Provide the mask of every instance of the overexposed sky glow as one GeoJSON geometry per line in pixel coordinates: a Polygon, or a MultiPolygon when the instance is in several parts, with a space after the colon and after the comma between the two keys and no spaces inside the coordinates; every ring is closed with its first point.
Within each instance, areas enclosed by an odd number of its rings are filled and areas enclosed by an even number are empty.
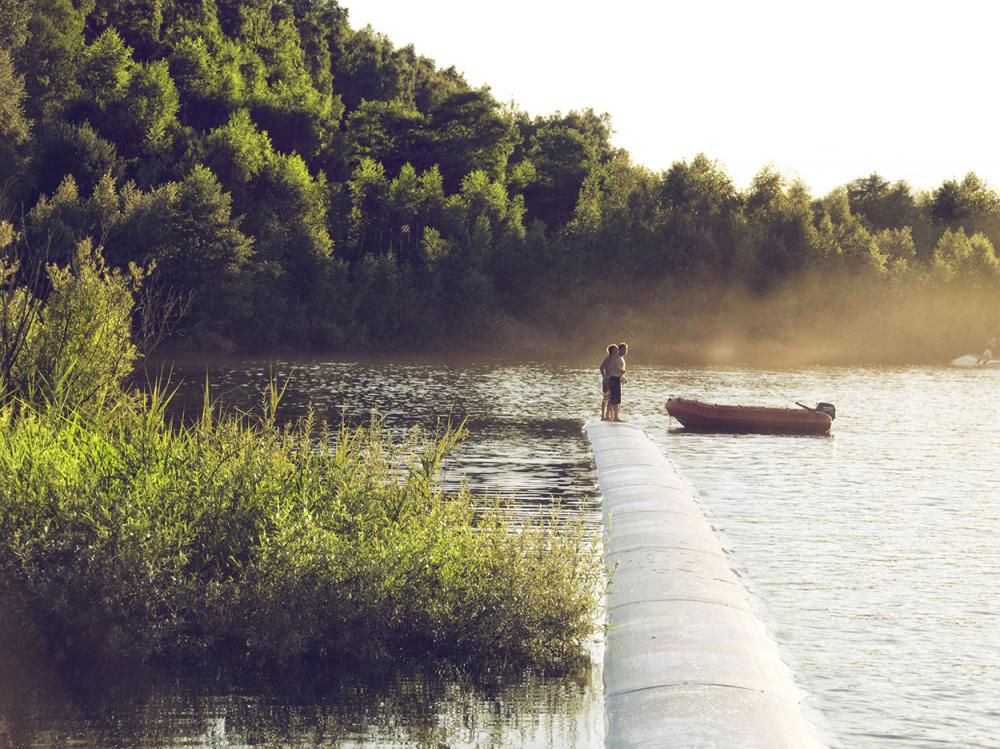
{"type": "Polygon", "coordinates": [[[883,0],[820,2],[809,0],[689,0],[681,1],[505,0],[501,3],[457,0],[341,0],[355,28],[370,24],[400,47],[409,44],[444,67],[454,65],[473,86],[489,84],[495,96],[535,115],[590,107],[612,115],[616,145],[626,148],[636,162],[657,170],[701,152],[720,162],[741,189],[768,162],[791,177],[801,177],[817,195],[876,170],[890,180],[905,179],[918,189],[934,188],[943,180],[973,171],[1000,188],[1000,107],[997,103],[1000,60],[996,45],[1000,6],[989,0],[930,3],[883,0]]]}

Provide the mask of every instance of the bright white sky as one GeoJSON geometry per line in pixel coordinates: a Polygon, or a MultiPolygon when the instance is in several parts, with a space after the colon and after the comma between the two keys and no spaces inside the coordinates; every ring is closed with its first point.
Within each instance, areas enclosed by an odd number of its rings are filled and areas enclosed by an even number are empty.
{"type": "Polygon", "coordinates": [[[997,38],[1000,4],[989,0],[909,0],[658,0],[502,0],[341,0],[355,29],[369,23],[399,46],[410,44],[443,67],[454,65],[473,86],[488,84],[496,97],[534,115],[588,108],[612,114],[615,144],[630,151],[634,161],[658,171],[701,152],[720,162],[741,189],[768,162],[790,177],[802,177],[815,196],[875,170],[890,180],[905,179],[916,189],[934,188],[943,180],[973,171],[1000,188],[1000,133],[997,38]]]}

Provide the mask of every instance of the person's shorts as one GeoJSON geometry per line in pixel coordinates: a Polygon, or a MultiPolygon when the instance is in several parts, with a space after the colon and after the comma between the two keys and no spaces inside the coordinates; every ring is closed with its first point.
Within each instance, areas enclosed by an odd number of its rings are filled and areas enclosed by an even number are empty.
{"type": "Polygon", "coordinates": [[[621,403],[621,377],[609,377],[610,399],[611,404],[616,405],[621,403]]]}
{"type": "Polygon", "coordinates": [[[609,377],[602,377],[602,392],[607,395],[610,391],[609,377]]]}

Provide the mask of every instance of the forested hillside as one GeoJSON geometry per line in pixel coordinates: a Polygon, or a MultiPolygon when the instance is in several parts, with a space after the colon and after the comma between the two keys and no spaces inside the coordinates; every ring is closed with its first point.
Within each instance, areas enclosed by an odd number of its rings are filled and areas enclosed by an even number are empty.
{"type": "Polygon", "coordinates": [[[611,146],[611,120],[590,110],[530,117],[408,47],[399,48],[373,28],[352,29],[346,10],[332,0],[0,0],[0,181],[4,187],[0,244],[18,257],[69,263],[79,242],[92,240],[112,266],[153,266],[146,285],[184,300],[185,314],[172,329],[173,346],[201,348],[421,349],[455,344],[516,346],[554,340],[567,347],[618,332],[654,341],[757,338],[788,343],[825,337],[841,346],[866,338],[858,355],[904,354],[963,333],[977,341],[1000,325],[995,296],[999,286],[1000,196],[973,173],[923,193],[872,174],[820,198],[766,166],[744,192],[706,155],[656,174],[631,162],[627,153],[611,146]]]}

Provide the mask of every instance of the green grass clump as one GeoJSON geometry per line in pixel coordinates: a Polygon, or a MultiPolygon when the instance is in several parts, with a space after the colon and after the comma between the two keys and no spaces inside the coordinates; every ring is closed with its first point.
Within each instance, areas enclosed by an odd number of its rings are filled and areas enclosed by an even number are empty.
{"type": "Polygon", "coordinates": [[[0,577],[14,593],[15,605],[57,646],[94,655],[195,660],[224,654],[263,663],[289,663],[306,656],[418,657],[560,668],[576,658],[593,627],[601,571],[589,535],[580,524],[557,524],[554,515],[513,525],[498,503],[480,507],[466,489],[447,495],[438,483],[441,460],[461,436],[457,429],[432,438],[417,431],[404,441],[393,441],[379,425],[333,431],[310,419],[284,427],[274,420],[275,393],[263,416],[213,413],[209,406],[194,423],[170,424],[165,414],[166,399],[155,391],[150,396],[128,395],[101,409],[9,401],[0,407],[0,577]]]}

